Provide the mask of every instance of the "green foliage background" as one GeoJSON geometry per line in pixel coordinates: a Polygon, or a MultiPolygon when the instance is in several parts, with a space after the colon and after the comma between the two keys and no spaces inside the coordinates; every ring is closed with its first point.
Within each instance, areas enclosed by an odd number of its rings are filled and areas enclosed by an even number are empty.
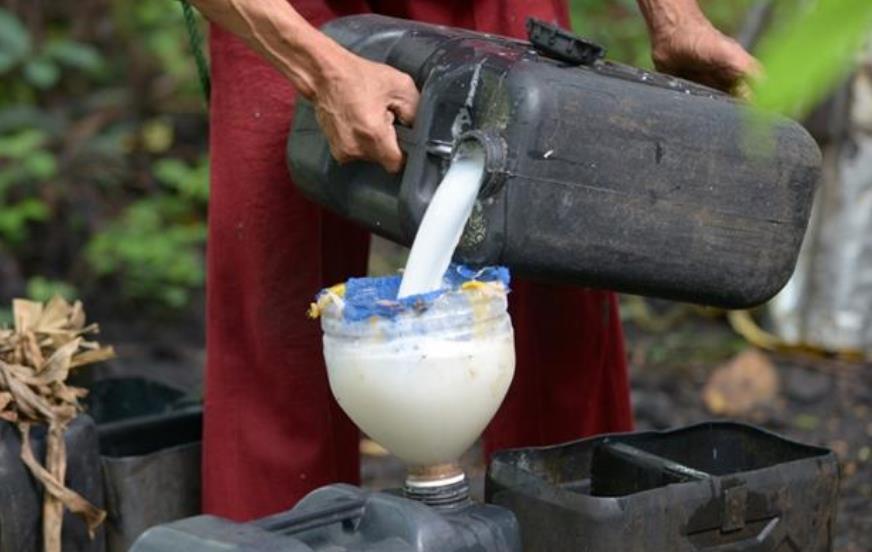
{"type": "MultiPolygon", "coordinates": [[[[84,298],[110,308],[171,312],[187,309],[202,295],[208,193],[207,118],[178,0],[35,2],[0,0],[0,304],[7,304],[10,296],[26,294],[42,299],[56,292],[84,298]]],[[[867,0],[778,0],[773,32],[763,42],[760,52],[770,76],[756,90],[763,106],[797,114],[822,97],[830,84],[850,68],[850,58],[872,23],[872,3],[867,0]]],[[[610,58],[650,68],[648,39],[635,0],[571,0],[574,30],[607,46],[610,58]]],[[[702,0],[707,15],[725,32],[735,33],[754,0],[702,0]]]]}
{"type": "Polygon", "coordinates": [[[88,0],[72,3],[0,2],[0,265],[2,302],[22,293],[41,299],[58,292],[68,296],[83,296],[111,308],[165,312],[185,308],[201,293],[204,277],[204,251],[208,189],[207,126],[206,113],[188,48],[180,7],[175,0],[140,0],[128,4],[103,0],[88,0]]]}

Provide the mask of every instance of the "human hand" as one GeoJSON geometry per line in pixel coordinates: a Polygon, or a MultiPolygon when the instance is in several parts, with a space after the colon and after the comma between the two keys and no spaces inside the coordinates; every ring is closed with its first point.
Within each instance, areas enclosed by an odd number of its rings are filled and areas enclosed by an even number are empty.
{"type": "Polygon", "coordinates": [[[316,29],[299,14],[287,0],[190,0],[194,5],[212,21],[237,35],[267,60],[290,81],[301,95],[313,102],[318,120],[328,139],[333,156],[341,163],[361,159],[378,162],[391,172],[398,172],[404,162],[393,126],[395,119],[407,125],[413,122],[419,97],[415,84],[409,76],[386,65],[371,62],[355,55],[316,29]]]}
{"type": "Polygon", "coordinates": [[[658,70],[743,97],[749,96],[746,79],[761,76],[762,68],[757,60],[752,56],[737,42],[721,33],[703,17],[686,22],[667,30],[652,34],[652,58],[658,70]]]}
{"type": "Polygon", "coordinates": [[[394,127],[395,120],[409,126],[414,119],[419,99],[419,94],[412,77],[387,65],[373,62],[343,50],[329,64],[330,69],[324,71],[312,95],[317,119],[329,142],[332,155],[340,164],[355,160],[367,160],[379,163],[389,172],[396,173],[402,168],[403,159],[394,127]]]}

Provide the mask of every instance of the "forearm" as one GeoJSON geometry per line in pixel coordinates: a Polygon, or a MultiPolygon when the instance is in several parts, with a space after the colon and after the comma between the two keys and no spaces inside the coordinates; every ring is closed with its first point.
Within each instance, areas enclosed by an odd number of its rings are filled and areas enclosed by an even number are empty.
{"type": "Polygon", "coordinates": [[[348,55],[347,51],[331,39],[313,27],[285,0],[190,0],[206,18],[238,36],[273,65],[290,80],[301,94],[310,99],[324,80],[328,78],[337,65],[336,60],[348,55]]]}
{"type": "Polygon", "coordinates": [[[677,29],[684,27],[690,23],[697,24],[701,22],[709,23],[699,6],[696,0],[636,0],[639,6],[648,27],[652,40],[656,41],[660,37],[668,36],[677,29]]]}

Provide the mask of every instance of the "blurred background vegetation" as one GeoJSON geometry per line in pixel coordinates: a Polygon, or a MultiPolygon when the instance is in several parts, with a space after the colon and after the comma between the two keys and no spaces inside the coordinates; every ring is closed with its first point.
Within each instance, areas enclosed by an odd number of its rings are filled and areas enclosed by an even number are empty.
{"type": "MultiPolygon", "coordinates": [[[[202,304],[206,210],[208,196],[207,115],[178,0],[48,2],[28,0],[0,0],[0,305],[21,294],[42,300],[55,293],[83,298],[97,316],[136,314],[137,318],[199,318],[202,304]]],[[[634,0],[571,0],[574,29],[608,46],[610,58],[650,68],[648,39],[634,0]]],[[[728,33],[739,32],[755,0],[702,0],[702,5],[715,24],[728,33]]],[[[779,12],[789,18],[810,2],[787,0],[778,3],[779,12]]],[[[821,49],[822,36],[801,36],[808,48],[821,49]]],[[[838,0],[835,4],[857,4],[859,11],[868,0],[838,0]]]]}
{"type": "Polygon", "coordinates": [[[83,297],[100,312],[139,313],[157,317],[174,316],[197,306],[203,285],[206,208],[208,197],[207,116],[188,48],[181,11],[175,0],[143,0],[127,4],[105,0],[85,0],[76,3],[16,1],[0,1],[0,293],[5,306],[12,296],[28,295],[41,300],[57,292],[69,297],[83,297]]]}

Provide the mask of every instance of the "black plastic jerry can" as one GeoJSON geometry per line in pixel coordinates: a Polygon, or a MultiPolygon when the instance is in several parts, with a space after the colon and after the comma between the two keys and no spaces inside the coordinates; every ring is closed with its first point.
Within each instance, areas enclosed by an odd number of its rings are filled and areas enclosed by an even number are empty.
{"type": "MultiPolygon", "coordinates": [[[[42,519],[43,491],[42,484],[35,480],[20,458],[22,442],[20,433],[14,424],[0,420],[0,552],[37,552],[42,550],[42,519]]],[[[66,459],[67,465],[65,482],[68,487],[81,495],[98,508],[105,508],[103,481],[97,443],[97,429],[93,420],[86,415],[78,415],[65,430],[66,459]]],[[[105,552],[105,532],[103,526],[98,527],[94,538],[89,537],[85,520],[66,510],[62,522],[61,547],[64,552],[105,552]]],[[[42,425],[32,425],[30,436],[34,456],[41,462],[45,459],[46,427],[42,425]]]]}
{"type": "Polygon", "coordinates": [[[332,158],[310,103],[299,99],[288,144],[288,163],[297,187],[311,199],[389,239],[410,245],[429,201],[460,143],[475,141],[486,151],[488,173],[454,259],[471,264],[504,264],[520,275],[540,280],[571,283],[732,308],[753,306],[770,298],[784,285],[794,268],[820,173],[820,151],[808,133],[796,122],[759,113],[724,94],[681,80],[602,60],[603,49],[548,25],[530,21],[530,42],[373,15],[337,18],[322,29],[344,46],[367,58],[388,64],[413,76],[422,94],[414,126],[399,132],[408,159],[401,175],[390,175],[373,163],[358,162],[340,165],[332,158]],[[755,135],[767,138],[755,144],[755,135]]]}
{"type": "Polygon", "coordinates": [[[780,552],[784,551],[827,552],[832,551],[839,484],[838,460],[832,451],[795,442],[752,426],[730,422],[709,422],[677,429],[599,436],[553,446],[499,451],[492,458],[485,481],[487,502],[513,511],[520,525],[523,551],[582,550],[589,552],[631,551],[636,552],[780,552]]]}

